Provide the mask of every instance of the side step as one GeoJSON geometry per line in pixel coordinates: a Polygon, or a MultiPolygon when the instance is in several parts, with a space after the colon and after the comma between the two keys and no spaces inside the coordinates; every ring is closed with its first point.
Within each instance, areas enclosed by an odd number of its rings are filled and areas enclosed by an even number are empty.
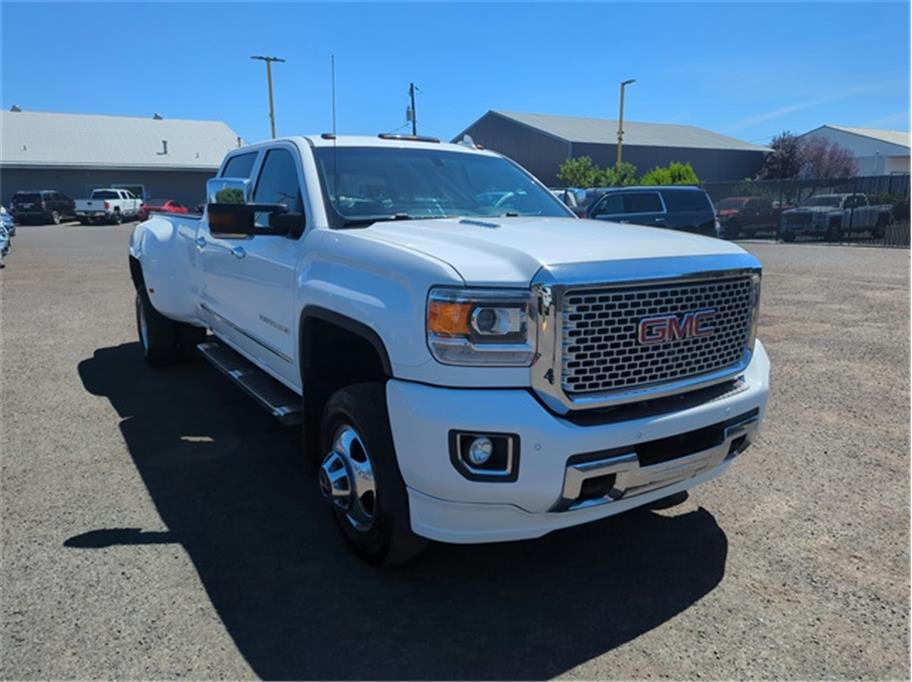
{"type": "Polygon", "coordinates": [[[230,348],[216,341],[209,341],[196,346],[202,356],[256,400],[284,425],[301,424],[303,417],[302,398],[230,348]]]}

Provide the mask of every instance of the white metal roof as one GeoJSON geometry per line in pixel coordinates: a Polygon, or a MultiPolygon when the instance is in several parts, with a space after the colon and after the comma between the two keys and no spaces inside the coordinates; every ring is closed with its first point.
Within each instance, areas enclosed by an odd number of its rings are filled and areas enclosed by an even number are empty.
{"type": "Polygon", "coordinates": [[[52,167],[214,170],[218,168],[226,152],[238,147],[238,135],[223,122],[102,115],[71,114],[23,111],[1,111],[0,116],[0,165],[11,167],[52,167]],[[167,140],[167,154],[162,142],[167,140]]]}
{"type": "MultiPolygon", "coordinates": [[[[768,148],[756,145],[700,128],[687,125],[637,122],[624,120],[624,144],[634,146],[676,147],[769,152],[768,148]]],[[[537,129],[568,142],[606,144],[617,144],[618,120],[582,117],[499,111],[491,110],[485,116],[495,114],[537,129]]]]}
{"type": "Polygon", "coordinates": [[[841,126],[826,124],[810,132],[803,135],[809,135],[820,130],[820,128],[829,128],[892,144],[910,149],[910,133],[907,131],[901,131],[877,129],[841,126]]]}

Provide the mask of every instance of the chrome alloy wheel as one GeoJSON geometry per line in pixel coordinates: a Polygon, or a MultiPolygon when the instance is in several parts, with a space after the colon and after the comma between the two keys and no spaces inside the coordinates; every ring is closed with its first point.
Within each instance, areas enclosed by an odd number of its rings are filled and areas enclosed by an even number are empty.
{"type": "Polygon", "coordinates": [[[337,430],[333,440],[332,449],[324,458],[319,473],[319,483],[322,494],[339,510],[344,513],[347,519],[355,529],[364,532],[369,531],[375,521],[376,509],[376,487],[371,459],[361,437],[353,427],[344,423],[337,430]]]}

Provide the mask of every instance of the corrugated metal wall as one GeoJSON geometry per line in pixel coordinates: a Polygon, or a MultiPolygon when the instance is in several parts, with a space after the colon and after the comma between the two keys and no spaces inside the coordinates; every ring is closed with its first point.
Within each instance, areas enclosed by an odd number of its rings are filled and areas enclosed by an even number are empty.
{"type": "MultiPolygon", "coordinates": [[[[486,115],[466,130],[475,142],[506,155],[524,167],[549,186],[560,186],[556,176],[561,163],[569,157],[589,156],[601,167],[613,165],[616,159],[616,145],[609,144],[568,143],[502,116],[486,115]]],[[[691,163],[701,180],[709,181],[738,180],[754,176],[763,162],[764,154],[760,152],[732,150],[698,149],[671,147],[653,147],[625,145],[623,158],[637,166],[638,172],[642,174],[657,166],[664,166],[674,161],[691,163]]]]}
{"type": "Polygon", "coordinates": [[[93,189],[128,184],[144,185],[147,198],[163,198],[174,199],[191,207],[205,201],[205,182],[216,174],[216,168],[210,172],[186,171],[136,171],[61,169],[20,169],[0,168],[0,197],[4,206],[9,207],[10,200],[15,191],[49,189],[59,191],[73,198],[86,198],[93,189]]]}

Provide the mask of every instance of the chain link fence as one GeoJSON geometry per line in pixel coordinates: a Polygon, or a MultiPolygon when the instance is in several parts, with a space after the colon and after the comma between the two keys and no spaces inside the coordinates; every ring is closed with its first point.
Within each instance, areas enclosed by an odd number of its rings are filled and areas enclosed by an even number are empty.
{"type": "Polygon", "coordinates": [[[895,175],[826,179],[751,180],[728,182],[707,182],[702,185],[715,204],[724,236],[730,239],[759,237],[777,239],[788,242],[815,240],[836,243],[865,243],[874,245],[910,248],[910,175],[895,175]]]}

